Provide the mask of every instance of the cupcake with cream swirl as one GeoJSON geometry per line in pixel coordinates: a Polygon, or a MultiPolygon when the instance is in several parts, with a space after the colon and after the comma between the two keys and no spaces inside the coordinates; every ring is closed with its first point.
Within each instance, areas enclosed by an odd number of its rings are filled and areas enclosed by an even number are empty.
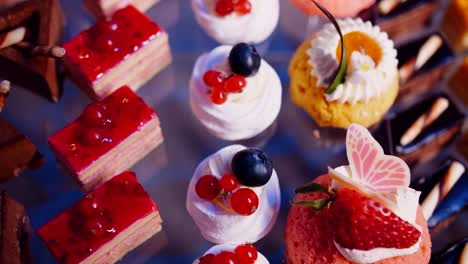
{"type": "Polygon", "coordinates": [[[212,134],[219,138],[232,141],[253,138],[267,129],[276,119],[280,111],[282,90],[281,82],[276,72],[267,62],[262,59],[253,46],[243,43],[233,46],[221,46],[199,57],[195,64],[190,83],[190,99],[192,111],[206,129],[212,134]]]}

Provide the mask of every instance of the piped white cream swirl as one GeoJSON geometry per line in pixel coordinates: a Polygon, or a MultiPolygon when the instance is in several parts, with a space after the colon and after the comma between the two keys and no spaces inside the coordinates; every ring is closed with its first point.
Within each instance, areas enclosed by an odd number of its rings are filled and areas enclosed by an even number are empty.
{"type": "Polygon", "coordinates": [[[242,42],[257,44],[262,42],[271,35],[279,21],[279,0],[250,0],[252,7],[251,13],[240,16],[234,13],[223,17],[217,15],[214,11],[215,0],[192,0],[192,7],[197,21],[207,34],[220,43],[232,45],[242,42]]]}
{"type": "MultiPolygon", "coordinates": [[[[220,253],[224,251],[233,252],[234,252],[235,248],[240,244],[221,244],[223,245],[218,245],[214,246],[204,253],[203,256],[207,255],[208,254],[213,254],[215,255],[220,253]]],[[[258,256],[256,261],[252,264],[269,264],[269,261],[259,252],[258,251],[258,256]]],[[[194,261],[193,264],[199,264],[200,262],[198,259],[194,261]]]]}
{"type": "Polygon", "coordinates": [[[214,69],[231,72],[227,59],[233,46],[221,46],[199,57],[195,64],[190,83],[190,97],[191,107],[194,114],[207,129],[211,133],[220,138],[233,141],[251,138],[259,134],[269,127],[274,121],[278,115],[281,107],[282,88],[280,79],[273,68],[264,60],[261,61],[261,65],[259,71],[253,76],[246,78],[247,85],[244,89],[242,93],[228,95],[228,100],[223,104],[217,105],[212,102],[208,93],[209,89],[205,84],[203,80],[204,73],[210,69],[214,69]]]}
{"type": "Polygon", "coordinates": [[[220,179],[226,173],[232,173],[230,164],[233,156],[246,147],[239,145],[231,145],[220,150],[202,161],[197,168],[190,182],[187,195],[186,206],[189,213],[198,227],[204,238],[216,244],[233,243],[254,243],[266,235],[272,228],[277,218],[280,206],[280,196],[279,180],[275,170],[269,182],[264,186],[253,189],[259,197],[259,206],[256,212],[249,216],[244,216],[229,212],[223,209],[211,201],[203,200],[196,194],[195,187],[196,183],[200,177],[209,174],[213,175],[220,179]]]}
{"type": "MultiPolygon", "coordinates": [[[[374,26],[369,22],[364,22],[360,19],[350,19],[338,20],[343,35],[352,32],[362,32],[375,41],[381,49],[382,56],[379,62],[375,64],[371,57],[362,52],[355,51],[351,54],[350,61],[350,67],[347,68],[347,72],[344,83],[340,84],[332,94],[326,94],[327,101],[337,101],[340,103],[347,103],[354,104],[358,102],[362,102],[367,103],[370,99],[378,98],[390,88],[398,74],[397,69],[398,61],[396,57],[397,53],[394,48],[393,43],[385,32],[381,32],[378,26],[374,26]]],[[[309,63],[313,68],[310,74],[317,78],[317,87],[324,88],[329,85],[334,74],[338,67],[338,60],[336,56],[336,52],[340,39],[338,34],[333,25],[329,23],[322,28],[311,41],[311,47],[307,52],[309,56],[309,63]]]]}

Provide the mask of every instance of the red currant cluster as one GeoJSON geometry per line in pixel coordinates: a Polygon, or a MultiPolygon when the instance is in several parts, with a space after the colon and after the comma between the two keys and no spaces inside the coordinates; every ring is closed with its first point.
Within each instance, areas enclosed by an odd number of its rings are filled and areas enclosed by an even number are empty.
{"type": "Polygon", "coordinates": [[[246,86],[246,81],[245,77],[235,74],[226,77],[222,72],[212,70],[208,70],[203,76],[203,80],[206,85],[211,88],[210,96],[213,103],[218,104],[222,104],[226,102],[228,93],[240,93],[246,86]]]}
{"type": "Polygon", "coordinates": [[[257,210],[259,202],[258,197],[254,191],[248,188],[238,188],[239,184],[237,178],[232,174],[225,174],[220,181],[214,176],[210,175],[206,175],[201,177],[196,184],[195,189],[198,196],[203,199],[208,200],[213,200],[222,195],[230,198],[230,205],[233,211],[240,215],[248,216],[252,214],[257,210]]]}
{"type": "Polygon", "coordinates": [[[245,15],[250,13],[251,12],[252,6],[249,0],[217,0],[215,8],[215,12],[220,16],[226,16],[234,12],[238,14],[239,15],[245,15]]]}
{"type": "Polygon", "coordinates": [[[256,249],[253,245],[249,244],[244,244],[246,245],[241,245],[235,248],[234,252],[224,251],[216,255],[212,254],[208,254],[198,259],[200,264],[254,264],[258,257],[258,253],[256,249]]]}

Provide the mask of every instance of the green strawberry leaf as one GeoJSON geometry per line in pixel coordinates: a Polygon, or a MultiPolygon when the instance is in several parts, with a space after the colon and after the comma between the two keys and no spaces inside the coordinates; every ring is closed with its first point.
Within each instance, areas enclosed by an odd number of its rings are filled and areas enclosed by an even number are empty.
{"type": "Polygon", "coordinates": [[[304,185],[295,189],[295,193],[299,193],[304,194],[318,192],[324,192],[328,194],[329,193],[328,188],[322,185],[317,183],[312,182],[304,185]]]}
{"type": "Polygon", "coordinates": [[[346,50],[344,38],[339,25],[338,23],[332,14],[317,2],[315,0],[311,0],[328,18],[332,23],[336,29],[340,37],[341,45],[341,55],[339,67],[333,80],[329,86],[325,91],[325,93],[330,94],[332,94],[340,84],[344,82],[346,74],[347,66],[347,52],[346,50]]]}
{"type": "Polygon", "coordinates": [[[302,201],[292,202],[293,205],[300,205],[307,206],[312,208],[316,211],[320,211],[321,210],[327,205],[330,200],[328,199],[317,199],[319,200],[307,201],[302,201]]]}

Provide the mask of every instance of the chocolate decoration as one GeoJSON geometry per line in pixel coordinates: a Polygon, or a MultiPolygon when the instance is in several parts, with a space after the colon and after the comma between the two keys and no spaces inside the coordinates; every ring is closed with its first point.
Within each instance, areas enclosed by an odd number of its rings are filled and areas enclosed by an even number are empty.
{"type": "Polygon", "coordinates": [[[460,263],[457,261],[459,261],[461,254],[465,246],[468,241],[468,237],[465,237],[465,238],[450,245],[446,248],[445,249],[438,252],[433,253],[431,257],[431,264],[450,263],[460,263]]]}
{"type": "Polygon", "coordinates": [[[19,175],[24,170],[37,168],[43,165],[44,159],[32,142],[25,136],[16,129],[1,118],[0,119],[0,182],[7,181],[19,175]]]}
{"type": "MultiPolygon", "coordinates": [[[[416,71],[409,80],[400,84],[400,88],[398,100],[403,100],[413,98],[422,94],[434,88],[435,85],[442,80],[446,72],[453,64],[454,54],[444,37],[437,33],[435,33],[442,38],[443,44],[431,58],[424,64],[422,68],[416,71]]],[[[429,33],[398,48],[397,49],[397,58],[399,62],[399,68],[410,60],[416,56],[421,47],[429,37],[431,37],[434,33],[429,33]]]]}
{"type": "MultiPolygon", "coordinates": [[[[0,50],[0,75],[10,80],[14,83],[31,90],[54,101],[58,101],[62,87],[63,76],[56,60],[42,56],[34,56],[30,53],[15,47],[11,47],[0,50]]],[[[56,45],[59,41],[63,32],[64,18],[63,13],[60,5],[59,0],[28,0],[1,12],[0,13],[0,31],[5,30],[20,25],[25,25],[28,30],[26,40],[37,45],[52,46],[56,45]]]]}
{"type": "Polygon", "coordinates": [[[30,246],[30,232],[29,221],[23,206],[10,198],[5,191],[2,191],[0,197],[0,263],[17,264],[26,264],[31,263],[30,246]]]}
{"type": "Polygon", "coordinates": [[[384,149],[388,150],[391,155],[399,156],[401,158],[411,166],[427,161],[435,157],[441,150],[455,139],[463,124],[464,114],[460,111],[452,100],[445,95],[440,94],[431,97],[397,114],[394,118],[387,120],[385,126],[389,135],[388,146],[384,146],[384,149]],[[400,140],[403,135],[418,118],[430,109],[435,101],[441,96],[447,98],[449,102],[449,106],[433,123],[428,126],[411,142],[404,146],[400,144],[400,140]]]}

